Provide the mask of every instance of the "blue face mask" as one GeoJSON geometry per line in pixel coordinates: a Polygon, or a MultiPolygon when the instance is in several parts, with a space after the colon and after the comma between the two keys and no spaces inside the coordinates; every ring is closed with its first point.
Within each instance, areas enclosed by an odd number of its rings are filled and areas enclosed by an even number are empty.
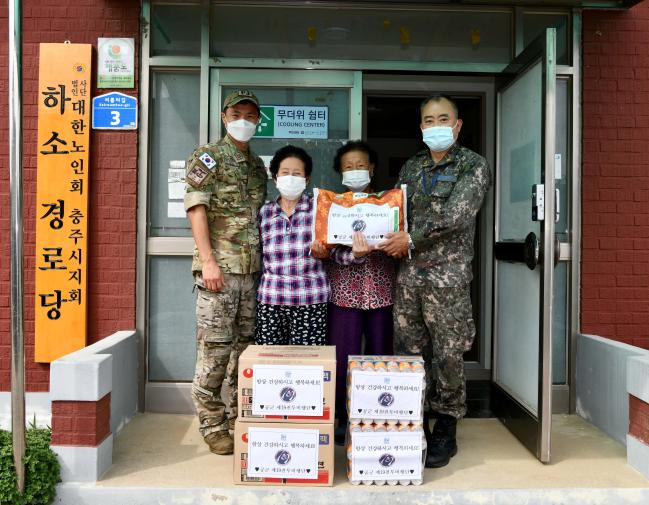
{"type": "Polygon", "coordinates": [[[457,125],[457,121],[454,127],[444,126],[434,126],[422,130],[423,140],[430,150],[436,152],[444,151],[451,147],[455,141],[453,134],[453,128],[457,125]]]}

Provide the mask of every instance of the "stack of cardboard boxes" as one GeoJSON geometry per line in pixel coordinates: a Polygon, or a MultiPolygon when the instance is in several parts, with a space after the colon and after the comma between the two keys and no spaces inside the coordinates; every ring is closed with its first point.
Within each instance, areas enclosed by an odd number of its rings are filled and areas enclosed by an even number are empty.
{"type": "Polygon", "coordinates": [[[251,345],[239,357],[238,380],[238,418],[235,426],[234,441],[234,484],[325,486],[332,486],[334,465],[333,438],[336,369],[335,346],[261,346],[251,345]]]}
{"type": "Polygon", "coordinates": [[[372,484],[405,485],[422,483],[426,444],[423,429],[423,404],[425,385],[425,377],[422,358],[418,356],[350,356],[348,361],[347,390],[349,424],[347,438],[348,478],[352,484],[372,484]]]}

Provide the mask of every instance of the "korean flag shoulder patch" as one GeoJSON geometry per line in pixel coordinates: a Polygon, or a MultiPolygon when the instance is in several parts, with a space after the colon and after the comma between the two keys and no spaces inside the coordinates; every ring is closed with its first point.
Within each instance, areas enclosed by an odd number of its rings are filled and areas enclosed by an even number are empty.
{"type": "Polygon", "coordinates": [[[205,165],[205,167],[211,171],[213,170],[217,163],[216,162],[208,153],[203,153],[203,154],[199,156],[199,160],[205,165]]]}

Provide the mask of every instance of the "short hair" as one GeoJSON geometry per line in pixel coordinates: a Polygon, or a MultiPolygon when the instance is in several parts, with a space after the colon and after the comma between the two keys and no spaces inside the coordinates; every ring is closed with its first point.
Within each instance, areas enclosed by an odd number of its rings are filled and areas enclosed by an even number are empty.
{"type": "Polygon", "coordinates": [[[451,105],[457,120],[459,117],[459,113],[457,105],[455,101],[447,95],[441,94],[433,94],[429,96],[423,100],[420,106],[420,115],[422,115],[425,107],[431,102],[438,103],[442,101],[448,101],[451,105]]]}
{"type": "Polygon", "coordinates": [[[313,164],[312,159],[305,150],[299,147],[291,145],[287,145],[277,150],[271,161],[269,169],[273,179],[276,179],[281,162],[288,158],[296,158],[302,161],[304,165],[305,177],[311,176],[313,164]]]}
{"type": "Polygon", "coordinates": [[[342,158],[345,154],[356,151],[367,154],[369,159],[370,164],[374,165],[375,171],[378,166],[378,158],[377,154],[369,145],[369,144],[361,140],[350,140],[338,149],[334,158],[333,165],[334,170],[340,173],[341,171],[341,166],[342,158]]]}

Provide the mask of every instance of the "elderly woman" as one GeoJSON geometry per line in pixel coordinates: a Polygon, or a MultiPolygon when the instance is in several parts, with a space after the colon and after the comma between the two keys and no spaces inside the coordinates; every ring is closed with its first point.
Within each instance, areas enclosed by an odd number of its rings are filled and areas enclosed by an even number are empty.
{"type": "MultiPolygon", "coordinates": [[[[392,312],[395,277],[395,267],[393,259],[369,246],[361,233],[355,233],[352,247],[338,246],[332,250],[328,269],[331,292],[328,320],[328,344],[336,346],[337,364],[337,381],[336,408],[340,427],[346,423],[345,380],[348,355],[354,354],[375,354],[384,355],[393,353],[393,325],[392,312]],[[365,347],[361,347],[363,334],[365,338],[365,347]]],[[[377,155],[364,141],[349,141],[338,150],[334,160],[334,169],[342,175],[342,183],[354,192],[373,192],[370,183],[377,165],[377,155]]]]}
{"type": "Polygon", "coordinates": [[[278,150],[270,162],[270,172],[280,194],[277,201],[268,202],[260,209],[259,220],[263,264],[258,296],[255,339],[256,344],[299,345],[324,345],[326,341],[327,317],[327,302],[330,290],[323,262],[310,254],[312,235],[313,202],[311,197],[304,193],[312,171],[312,159],[303,149],[289,145],[278,150]]]}

